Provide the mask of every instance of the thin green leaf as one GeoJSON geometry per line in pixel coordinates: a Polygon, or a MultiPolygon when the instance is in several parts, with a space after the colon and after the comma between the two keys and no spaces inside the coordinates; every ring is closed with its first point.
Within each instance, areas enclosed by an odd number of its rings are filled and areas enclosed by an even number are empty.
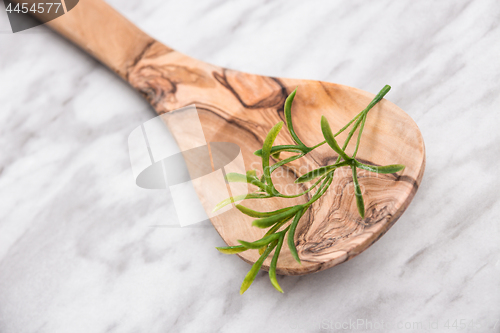
{"type": "MultiPolygon", "coordinates": [[[[268,230],[264,236],[265,237],[274,233],[277,231],[286,223],[293,217],[293,215],[286,218],[275,224],[268,230]]],[[[259,249],[259,254],[262,254],[266,248],[267,247],[263,247],[259,249]]],[[[288,208],[283,208],[286,209],[291,209],[293,207],[286,207],[288,208]]],[[[288,228],[284,230],[288,230],[289,227],[286,227],[288,228]]]]}
{"type": "Polygon", "coordinates": [[[285,233],[280,233],[280,236],[272,259],[271,262],[269,270],[269,277],[272,284],[275,288],[277,290],[282,293],[283,293],[283,291],[278,282],[276,276],[276,268],[279,255],[283,244],[285,233]]]}
{"type": "Polygon", "coordinates": [[[267,192],[272,191],[272,189],[268,186],[260,181],[255,177],[247,175],[245,175],[237,173],[227,173],[225,177],[228,182],[233,182],[248,183],[256,186],[267,192]]]}
{"type": "Polygon", "coordinates": [[[367,112],[372,108],[381,100],[382,100],[385,95],[390,91],[391,87],[392,86],[386,85],[381,89],[381,90],[374,98],[365,109],[364,112],[367,112]]]}
{"type": "Polygon", "coordinates": [[[305,212],[305,210],[300,210],[295,216],[293,221],[290,226],[290,228],[288,234],[288,238],[287,240],[289,248],[295,260],[300,264],[301,264],[301,262],[297,252],[294,239],[295,231],[299,221],[305,212]]]}
{"type": "Polygon", "coordinates": [[[252,177],[256,179],[258,179],[257,177],[257,173],[255,169],[251,170],[248,170],[246,173],[246,174],[248,177],[252,177]]]}
{"type": "Polygon", "coordinates": [[[375,166],[364,164],[360,162],[356,161],[356,165],[358,168],[373,172],[384,174],[387,174],[396,173],[403,170],[405,166],[400,164],[396,164],[383,166],[375,166]]]}
{"type": "Polygon", "coordinates": [[[292,208],[293,207],[288,207],[281,209],[273,211],[267,212],[259,212],[246,207],[238,204],[235,207],[243,213],[249,216],[257,218],[262,218],[272,216],[286,211],[292,208]]]}
{"type": "Polygon", "coordinates": [[[267,184],[274,188],[271,177],[269,162],[271,151],[272,146],[275,140],[283,125],[283,122],[279,122],[271,129],[267,135],[263,145],[262,152],[262,166],[265,179],[267,184]]]}
{"type": "Polygon", "coordinates": [[[244,246],[242,245],[238,245],[236,246],[218,247],[215,248],[222,253],[227,254],[233,254],[242,252],[247,250],[248,249],[244,246]]]}
{"type": "MultiPolygon", "coordinates": [[[[299,153],[303,152],[300,147],[299,147],[295,145],[278,145],[272,147],[271,150],[270,154],[273,155],[282,152],[294,152],[299,153]]],[[[256,151],[255,150],[254,155],[261,157],[262,157],[262,149],[260,149],[256,151]]]]}
{"type": "Polygon", "coordinates": [[[279,233],[275,233],[270,235],[269,235],[262,238],[258,240],[253,242],[249,242],[241,240],[238,240],[239,243],[245,247],[249,249],[257,249],[262,248],[262,247],[267,245],[273,241],[279,238],[280,234],[279,233]]]}
{"type": "MultiPolygon", "coordinates": [[[[282,226],[290,220],[293,216],[289,216],[291,217],[286,218],[272,226],[266,233],[264,236],[264,237],[274,233],[279,230],[282,226]]],[[[260,249],[259,250],[259,254],[262,254],[265,248],[264,247],[260,249]]]]}
{"type": "Polygon", "coordinates": [[[350,165],[350,162],[346,161],[342,161],[344,162],[337,163],[333,165],[325,166],[311,171],[303,175],[297,179],[296,178],[295,183],[303,183],[311,180],[324,175],[325,174],[340,167],[350,165]]]}
{"type": "Polygon", "coordinates": [[[301,207],[302,206],[298,205],[289,210],[269,217],[257,219],[252,222],[252,225],[261,228],[266,228],[270,227],[274,224],[279,222],[284,219],[286,219],[294,215],[301,207]]]}
{"type": "Polygon", "coordinates": [[[290,134],[295,142],[299,145],[305,147],[305,146],[294,131],[292,120],[291,111],[292,104],[297,91],[297,87],[287,98],[285,102],[284,109],[285,118],[287,127],[290,134]]]}
{"type": "Polygon", "coordinates": [[[321,121],[321,127],[323,134],[324,137],[329,146],[336,152],[345,160],[348,161],[352,159],[341,149],[336,141],[332,132],[329,124],[328,121],[325,116],[322,116],[321,121]]]}
{"type": "Polygon", "coordinates": [[[218,210],[231,203],[241,201],[247,199],[252,199],[269,198],[270,196],[266,193],[251,193],[247,194],[239,195],[225,199],[216,205],[212,212],[214,212],[218,210]]]}
{"type": "MultiPolygon", "coordinates": [[[[389,85],[385,85],[381,90],[361,113],[356,116],[357,119],[346,139],[342,149],[345,150],[351,138],[358,127],[363,120],[366,120],[366,116],[369,111],[390,91],[391,87],[389,85]]],[[[362,131],[361,129],[360,132],[358,136],[358,142],[357,147],[359,147],[359,143],[362,131]]],[[[355,151],[354,157],[356,156],[357,150],[356,148],[355,151]]]]}
{"type": "MultiPolygon", "coordinates": [[[[364,114],[364,110],[359,113],[338,131],[332,136],[336,137],[349,127],[353,122],[357,120],[360,116],[364,114]]],[[[309,148],[312,150],[313,150],[326,143],[326,141],[323,141],[309,148]]]]}
{"type": "Polygon", "coordinates": [[[245,277],[241,286],[240,290],[240,294],[243,294],[250,286],[253,282],[265,259],[266,259],[277,244],[277,241],[274,241],[274,242],[270,244],[264,252],[259,258],[253,265],[252,267],[245,277]]]}
{"type": "Polygon", "coordinates": [[[250,182],[253,177],[249,177],[248,175],[244,175],[239,173],[227,173],[225,177],[228,182],[243,182],[245,183],[250,182]]]}
{"type": "Polygon", "coordinates": [[[299,154],[280,161],[274,164],[270,167],[270,171],[271,173],[277,169],[279,167],[293,161],[298,159],[304,156],[303,154],[299,154]]]}
{"type": "Polygon", "coordinates": [[[351,167],[353,174],[353,180],[355,192],[356,201],[359,213],[362,218],[364,218],[365,212],[364,202],[359,184],[357,177],[356,165],[352,165],[351,167]]]}

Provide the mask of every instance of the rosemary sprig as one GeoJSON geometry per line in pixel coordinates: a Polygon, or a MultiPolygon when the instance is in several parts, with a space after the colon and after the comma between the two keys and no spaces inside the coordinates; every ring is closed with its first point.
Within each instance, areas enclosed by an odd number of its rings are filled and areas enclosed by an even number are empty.
{"type": "Polygon", "coordinates": [[[321,121],[321,129],[325,140],[311,147],[306,146],[297,135],[293,127],[291,112],[292,104],[297,91],[297,88],[287,97],[284,107],[286,126],[291,137],[295,143],[294,145],[280,145],[272,146],[283,126],[283,122],[277,123],[269,132],[264,141],[262,149],[258,150],[253,154],[261,157],[263,174],[259,180],[256,170],[249,170],[246,174],[230,173],[226,175],[227,182],[241,182],[251,184],[257,188],[255,192],[244,195],[235,196],[224,200],[215,207],[214,212],[230,203],[248,199],[264,199],[274,197],[293,198],[307,194],[316,188],[316,191],[306,203],[268,212],[259,212],[238,204],[235,207],[243,213],[255,219],[251,225],[261,228],[270,228],[263,238],[253,242],[238,240],[241,245],[222,247],[216,247],[221,253],[233,254],[252,249],[259,250],[260,257],[254,264],[242,283],[240,294],[244,293],[251,285],[266,258],[274,251],[269,270],[269,277],[272,284],[278,291],[283,292],[276,278],[277,261],[284,241],[287,235],[287,243],[292,255],[297,262],[301,263],[294,241],[295,232],[300,220],[312,204],[324,195],[333,181],[334,173],[337,168],[347,166],[351,167],[357,207],[362,219],[365,215],[365,205],[357,175],[357,168],[376,173],[394,173],[403,170],[405,166],[398,164],[383,166],[373,166],[361,163],[356,158],[368,113],[390,90],[390,86],[386,85],[375,97],[364,110],[359,113],[334,135],[326,117],[322,116],[321,121]],[[295,182],[302,183],[318,179],[315,183],[306,190],[296,195],[286,195],[279,192],[273,184],[272,173],[280,167],[301,158],[306,154],[326,143],[339,155],[335,163],[315,169],[299,177],[295,182]],[[352,137],[359,127],[359,130],[353,156],[348,156],[345,151],[352,137]],[[353,125],[341,149],[335,137],[353,125]],[[278,159],[281,152],[289,152],[297,154],[270,165],[270,157],[278,159]],[[291,220],[292,221],[284,230],[279,230],[291,220]]]}

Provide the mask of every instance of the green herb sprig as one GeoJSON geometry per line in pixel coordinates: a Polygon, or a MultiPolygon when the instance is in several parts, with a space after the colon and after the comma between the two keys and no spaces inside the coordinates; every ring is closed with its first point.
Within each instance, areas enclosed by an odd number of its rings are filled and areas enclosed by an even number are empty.
{"type": "Polygon", "coordinates": [[[253,153],[261,158],[263,175],[258,179],[256,170],[247,171],[246,174],[230,173],[226,175],[227,182],[239,182],[251,184],[257,188],[253,193],[231,197],[220,202],[214,209],[214,212],[231,203],[247,199],[263,199],[275,197],[288,198],[295,198],[306,194],[317,187],[316,191],[306,203],[292,206],[269,212],[260,212],[238,204],[234,206],[243,213],[256,219],[251,224],[257,228],[269,229],[261,239],[253,242],[238,240],[239,246],[216,247],[221,253],[233,254],[252,249],[259,250],[260,257],[254,264],[244,279],[240,289],[240,294],[244,293],[250,286],[256,277],[265,259],[274,251],[269,270],[269,277],[272,284],[278,291],[283,292],[276,278],[276,268],[279,255],[286,236],[289,249],[297,263],[301,263],[294,241],[295,231],[301,218],[313,203],[324,195],[333,181],[334,173],[337,168],[347,166],[351,168],[358,212],[363,219],[365,215],[365,207],[361,189],[357,177],[357,169],[386,174],[399,172],[404,169],[404,165],[398,164],[383,166],[374,166],[361,163],[356,158],[368,113],[389,91],[391,87],[386,85],[375,97],[364,110],[359,113],[334,135],[325,116],[321,117],[321,130],[325,140],[311,147],[304,144],[297,135],[293,127],[291,112],[292,105],[297,89],[292,92],[285,101],[284,110],[287,129],[295,144],[291,145],[279,145],[273,146],[275,140],[283,126],[283,122],[276,123],[268,133],[261,149],[253,153]],[[286,195],[279,192],[273,184],[272,173],[280,167],[304,156],[326,143],[339,155],[335,163],[315,169],[299,177],[294,183],[302,183],[318,179],[315,183],[306,190],[298,194],[292,195],[286,195]],[[352,137],[359,127],[355,149],[352,156],[347,155],[345,151],[352,137]],[[351,126],[353,124],[341,149],[335,138],[351,126]],[[278,159],[282,151],[296,154],[270,165],[270,158],[278,159]],[[289,225],[282,229],[289,220],[289,225]]]}

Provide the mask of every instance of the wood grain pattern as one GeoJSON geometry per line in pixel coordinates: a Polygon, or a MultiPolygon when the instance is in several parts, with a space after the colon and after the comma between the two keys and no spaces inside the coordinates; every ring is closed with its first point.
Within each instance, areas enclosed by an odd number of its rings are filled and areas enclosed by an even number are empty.
{"type": "MultiPolygon", "coordinates": [[[[71,12],[53,21],[49,25],[110,67],[147,99],[159,114],[193,104],[197,105],[207,142],[232,142],[240,146],[248,170],[260,164],[260,159],[252,153],[261,147],[268,130],[279,121],[284,120],[283,107],[286,96],[298,86],[298,92],[292,109],[293,119],[298,134],[307,146],[323,141],[320,129],[320,117],[324,113],[334,130],[339,129],[368,104],[375,95],[351,87],[318,81],[275,78],[244,73],[211,65],[181,54],[147,36],[101,0],[82,0],[71,12]]],[[[302,266],[295,262],[285,244],[277,266],[277,274],[298,275],[319,271],[346,261],[360,253],[383,235],[396,221],[406,209],[418,189],[425,168],[425,152],[423,139],[417,126],[405,112],[387,100],[382,100],[369,114],[358,155],[359,159],[367,164],[382,165],[398,163],[406,165],[406,169],[398,174],[380,175],[360,170],[358,176],[365,197],[366,215],[363,220],[357,213],[351,174],[348,168],[339,169],[327,194],[313,205],[302,219],[297,229],[296,242],[302,266]]],[[[297,177],[314,168],[333,163],[337,156],[327,147],[323,146],[287,167],[277,171],[276,186],[291,193],[301,191],[300,185],[290,186],[297,177]]],[[[226,244],[237,245],[237,238],[251,241],[261,238],[265,231],[251,226],[252,219],[233,209],[211,220],[226,244]]],[[[265,211],[305,202],[309,196],[293,199],[246,200],[244,204],[251,208],[265,211]]],[[[243,260],[253,264],[259,256],[255,249],[239,254],[243,260]]],[[[291,136],[283,129],[275,144],[292,144],[291,136]]],[[[340,143],[345,139],[345,133],[337,137],[340,143]]],[[[346,151],[352,154],[354,144],[350,145],[346,151]]],[[[268,270],[269,258],[262,267],[268,270]]]]}

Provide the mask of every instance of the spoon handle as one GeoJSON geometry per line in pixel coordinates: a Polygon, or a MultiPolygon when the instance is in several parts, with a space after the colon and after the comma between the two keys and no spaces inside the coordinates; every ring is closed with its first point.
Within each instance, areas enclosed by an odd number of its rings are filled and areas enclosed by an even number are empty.
{"type": "Polygon", "coordinates": [[[99,60],[123,78],[128,81],[127,76],[128,69],[132,66],[140,56],[155,40],[142,31],[110,6],[105,2],[101,0],[81,0],[75,7],[65,14],[47,23],[50,27],[99,60]]]}

